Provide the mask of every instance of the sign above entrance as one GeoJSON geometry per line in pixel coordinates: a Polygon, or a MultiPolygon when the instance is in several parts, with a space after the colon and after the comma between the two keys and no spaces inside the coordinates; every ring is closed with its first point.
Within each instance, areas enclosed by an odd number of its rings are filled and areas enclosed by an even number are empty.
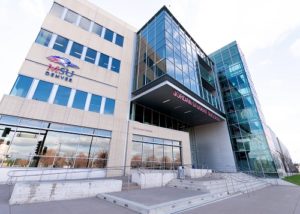
{"type": "Polygon", "coordinates": [[[74,64],[68,59],[63,57],[57,56],[50,56],[46,58],[48,59],[48,60],[54,63],[61,65],[62,67],[55,65],[49,64],[47,69],[45,73],[46,76],[49,76],[55,78],[61,79],[68,82],[72,82],[72,77],[74,76],[75,72],[69,70],[69,66],[71,68],[79,69],[79,66],[78,66],[74,64]]]}
{"type": "Polygon", "coordinates": [[[211,118],[217,121],[221,121],[221,119],[215,114],[199,104],[176,90],[173,91],[173,96],[177,98],[191,106],[201,112],[207,115],[211,118]]]}

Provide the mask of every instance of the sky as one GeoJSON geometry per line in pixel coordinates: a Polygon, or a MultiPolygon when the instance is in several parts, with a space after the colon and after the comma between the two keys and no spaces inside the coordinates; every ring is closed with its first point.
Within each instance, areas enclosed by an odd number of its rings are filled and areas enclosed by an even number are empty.
{"type": "MultiPolygon", "coordinates": [[[[299,12],[300,4],[299,0],[217,0],[111,0],[89,0],[98,6],[130,24],[138,30],[145,23],[164,5],[166,5],[204,51],[208,54],[231,42],[236,40],[244,53],[267,123],[289,150],[294,162],[300,163],[300,127],[299,123],[300,117],[300,17],[299,12]]],[[[27,54],[39,31],[41,25],[52,4],[52,0],[0,0],[0,46],[1,50],[0,55],[1,62],[0,77],[0,98],[4,94],[9,94],[21,66],[27,54]]]]}

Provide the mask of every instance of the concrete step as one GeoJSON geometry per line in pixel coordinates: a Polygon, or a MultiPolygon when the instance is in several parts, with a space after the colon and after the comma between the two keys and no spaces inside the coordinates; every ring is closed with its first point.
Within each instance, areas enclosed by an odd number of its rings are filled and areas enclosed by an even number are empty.
{"type": "Polygon", "coordinates": [[[184,198],[159,204],[153,205],[148,206],[134,201],[127,200],[127,199],[108,194],[100,194],[96,196],[99,198],[105,200],[117,205],[124,207],[142,214],[169,214],[185,210],[192,207],[195,207],[223,199],[228,198],[226,197],[231,197],[234,195],[228,195],[227,193],[223,193],[213,194],[207,193],[209,194],[205,194],[184,198]]]}
{"type": "Polygon", "coordinates": [[[122,183],[122,191],[126,191],[131,190],[141,189],[141,187],[136,183],[122,183]]]}

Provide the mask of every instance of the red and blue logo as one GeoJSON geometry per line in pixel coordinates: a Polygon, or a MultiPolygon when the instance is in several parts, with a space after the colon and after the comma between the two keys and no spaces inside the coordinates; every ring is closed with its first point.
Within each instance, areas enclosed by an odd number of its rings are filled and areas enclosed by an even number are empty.
{"type": "Polygon", "coordinates": [[[60,65],[65,67],[65,68],[69,67],[79,69],[79,66],[78,66],[74,64],[68,59],[64,57],[56,56],[51,56],[47,57],[48,60],[54,63],[56,63],[60,65]]]}
{"type": "Polygon", "coordinates": [[[69,82],[72,82],[72,78],[75,74],[75,72],[68,69],[70,68],[74,68],[79,69],[79,66],[78,66],[74,64],[68,59],[63,57],[57,56],[50,56],[46,58],[48,59],[48,60],[54,63],[61,65],[62,67],[55,65],[49,64],[47,69],[45,73],[46,76],[48,76],[59,79],[69,82]]]}

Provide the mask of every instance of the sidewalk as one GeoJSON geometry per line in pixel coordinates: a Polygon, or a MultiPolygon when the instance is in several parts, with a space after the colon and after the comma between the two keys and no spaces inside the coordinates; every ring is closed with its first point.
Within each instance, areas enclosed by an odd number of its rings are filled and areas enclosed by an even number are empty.
{"type": "Polygon", "coordinates": [[[198,208],[183,212],[181,213],[188,214],[197,214],[201,213],[214,214],[271,214],[300,214],[300,187],[284,186],[272,186],[250,193],[249,198],[246,194],[236,197],[235,197],[215,203],[198,208]]]}

